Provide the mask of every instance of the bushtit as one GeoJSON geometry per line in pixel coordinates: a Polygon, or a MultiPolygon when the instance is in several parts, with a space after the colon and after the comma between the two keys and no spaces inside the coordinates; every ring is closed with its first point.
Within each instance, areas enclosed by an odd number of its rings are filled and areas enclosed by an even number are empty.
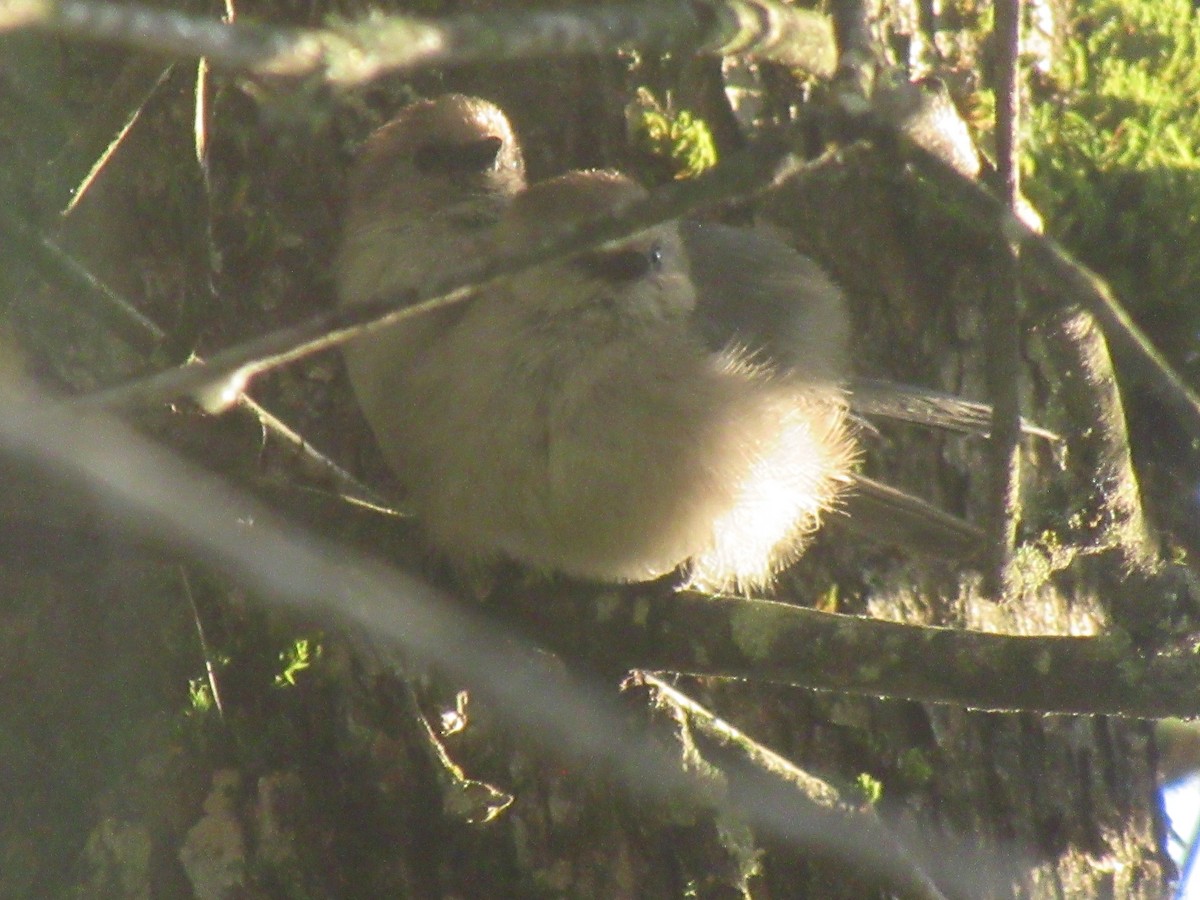
{"type": "MultiPolygon", "coordinates": [[[[347,367],[361,406],[389,463],[407,485],[433,537],[447,549],[471,556],[506,555],[537,566],[604,580],[652,579],[687,561],[693,585],[710,588],[757,588],[798,554],[841,488],[853,481],[860,529],[872,537],[957,553],[978,535],[928,505],[850,473],[853,441],[845,426],[848,324],[842,294],[813,262],[772,237],[748,230],[690,223],[658,229],[627,243],[516,277],[503,292],[356,339],[346,349],[347,367]]],[[[423,285],[470,255],[527,241],[541,226],[607,208],[641,189],[612,173],[577,173],[528,190],[499,228],[495,226],[524,182],[520,149],[502,112],[485,101],[453,95],[414,104],[368,139],[351,173],[337,283],[344,303],[361,302],[423,285]]],[[[919,390],[874,382],[863,393],[870,412],[931,421],[930,407],[950,423],[962,412],[919,390]]]]}
{"type": "MultiPolygon", "coordinates": [[[[431,279],[451,273],[457,261],[477,255],[513,195],[524,186],[524,167],[520,148],[504,113],[485,100],[454,94],[413,103],[371,135],[362,147],[348,177],[342,243],[335,263],[339,299],[346,304],[362,303],[427,285],[431,279]]],[[[394,433],[408,426],[395,388],[419,362],[423,350],[454,320],[455,309],[418,317],[352,340],[344,349],[349,375],[361,407],[386,455],[394,433]]]]}
{"type": "MultiPolygon", "coordinates": [[[[468,558],[501,554],[538,567],[599,580],[650,580],[686,563],[690,584],[710,590],[758,589],[800,552],[848,477],[855,453],[836,370],[845,351],[791,366],[774,364],[735,342],[713,349],[697,325],[695,296],[678,227],[666,224],[600,250],[518,274],[494,294],[469,306],[393,387],[393,402],[408,409],[409,427],[387,437],[385,449],[400,470],[435,541],[468,558]]],[[[522,245],[563,221],[593,215],[644,192],[631,181],[612,172],[572,173],[534,186],[515,198],[496,235],[499,248],[522,245]]]]}

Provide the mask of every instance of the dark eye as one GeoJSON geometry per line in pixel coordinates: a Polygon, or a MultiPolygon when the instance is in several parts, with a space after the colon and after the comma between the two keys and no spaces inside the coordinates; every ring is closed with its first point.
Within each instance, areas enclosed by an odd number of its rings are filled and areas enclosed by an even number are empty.
{"type": "Polygon", "coordinates": [[[661,270],[663,261],[663,252],[660,245],[655,244],[647,250],[635,249],[624,249],[608,251],[597,251],[583,255],[576,260],[577,265],[592,276],[614,283],[630,282],[646,276],[653,272],[661,270]]]}
{"type": "Polygon", "coordinates": [[[489,136],[468,142],[431,142],[418,147],[414,155],[414,164],[418,171],[425,174],[466,175],[484,172],[494,168],[499,151],[504,147],[501,137],[489,136]]]}

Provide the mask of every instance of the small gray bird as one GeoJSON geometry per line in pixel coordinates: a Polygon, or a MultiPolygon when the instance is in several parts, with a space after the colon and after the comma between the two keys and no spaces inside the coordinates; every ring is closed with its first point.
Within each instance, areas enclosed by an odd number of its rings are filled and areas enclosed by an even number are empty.
{"type": "MultiPolygon", "coordinates": [[[[475,301],[358,338],[345,349],[351,381],[384,455],[409,489],[431,536],[446,549],[468,557],[507,556],[535,566],[601,580],[646,580],[686,565],[691,585],[716,590],[757,590],[800,553],[830,507],[848,506],[867,535],[959,557],[979,543],[979,531],[917,499],[854,474],[855,443],[846,408],[964,430],[985,430],[988,408],[927,390],[850,378],[847,319],[843,295],[815,263],[768,234],[716,225],[689,223],[661,227],[596,252],[524,273],[475,301]]],[[[424,286],[472,256],[518,246],[568,219],[597,212],[643,192],[626,178],[611,172],[573,173],[525,190],[520,148],[502,111],[483,100],[452,95],[412,105],[368,140],[351,173],[337,284],[344,303],[361,302],[424,286]]]]}
{"type": "MultiPolygon", "coordinates": [[[[707,590],[756,591],[799,554],[848,478],[855,455],[841,385],[830,366],[779,366],[734,342],[714,351],[697,327],[696,298],[678,228],[670,223],[590,253],[520,273],[498,291],[468,306],[452,329],[426,350],[412,378],[397,386],[397,401],[410,408],[412,427],[388,438],[403,463],[416,504],[435,542],[467,558],[501,554],[537,567],[604,581],[646,581],[686,565],[690,585],[707,590]]],[[[567,221],[599,213],[645,192],[616,172],[570,173],[533,186],[515,198],[496,235],[499,249],[524,245],[567,221]]]]}

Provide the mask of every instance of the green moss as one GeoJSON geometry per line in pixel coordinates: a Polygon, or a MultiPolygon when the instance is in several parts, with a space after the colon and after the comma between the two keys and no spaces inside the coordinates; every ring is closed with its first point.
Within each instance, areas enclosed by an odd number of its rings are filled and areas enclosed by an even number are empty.
{"type": "Polygon", "coordinates": [[[314,661],[320,658],[322,654],[322,646],[316,639],[296,638],[290,645],[280,652],[279,659],[283,667],[281,671],[275,676],[274,683],[276,687],[294,687],[297,683],[296,679],[299,673],[310,668],[314,661]]]}
{"type": "Polygon", "coordinates": [[[669,104],[665,107],[645,88],[639,88],[636,100],[630,104],[628,112],[629,129],[636,146],[651,157],[665,163],[672,177],[677,180],[695,177],[717,164],[717,151],[713,136],[706,122],[687,110],[673,110],[669,104]]]}
{"type": "Polygon", "coordinates": [[[914,747],[903,752],[897,762],[900,776],[904,783],[912,788],[918,789],[927,786],[932,780],[934,773],[934,767],[926,752],[918,748],[914,747]]]}
{"type": "Polygon", "coordinates": [[[1200,282],[1200,79],[1200,21],[1187,0],[1096,0],[1075,6],[1068,39],[1044,88],[1031,106],[1026,159],[1026,191],[1045,216],[1051,231],[1112,282],[1119,295],[1177,363],[1187,359],[1200,318],[1200,308],[1193,300],[1200,282]]]}
{"type": "Polygon", "coordinates": [[[882,782],[875,778],[869,774],[864,772],[859,774],[855,780],[855,785],[862,795],[864,799],[869,805],[874,806],[882,799],[884,789],[882,782]]]}
{"type": "Polygon", "coordinates": [[[1038,542],[1021,544],[1015,552],[1009,574],[1014,592],[1034,592],[1043,587],[1054,572],[1051,562],[1051,557],[1038,542]]]}
{"type": "Polygon", "coordinates": [[[206,715],[215,705],[215,699],[209,683],[206,679],[198,677],[189,679],[188,684],[189,704],[185,715],[206,715]]]}

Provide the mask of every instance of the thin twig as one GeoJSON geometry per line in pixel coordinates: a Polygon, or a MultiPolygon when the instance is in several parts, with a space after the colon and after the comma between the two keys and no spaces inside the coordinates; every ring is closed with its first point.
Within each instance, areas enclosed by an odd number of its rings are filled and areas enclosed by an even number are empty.
{"type": "Polygon", "coordinates": [[[223,723],[225,722],[225,712],[224,705],[216,674],[216,665],[212,651],[207,639],[201,615],[193,593],[186,569],[180,564],[179,571],[182,584],[191,609],[204,661],[207,678],[214,704],[223,723]]]}
{"type": "Polygon", "coordinates": [[[93,109],[61,150],[38,175],[38,196],[44,207],[68,216],[80,202],[139,117],[146,103],[171,72],[172,64],[164,64],[161,59],[135,57],[127,62],[101,103],[93,109]]]}
{"type": "Polygon", "coordinates": [[[799,794],[806,803],[830,809],[856,810],[858,804],[844,799],[840,791],[827,781],[805,771],[787,759],[751,738],[658,675],[638,669],[624,685],[626,691],[630,686],[645,685],[651,689],[654,701],[671,707],[685,714],[691,724],[707,737],[723,748],[732,749],[740,756],[799,794]]]}
{"type": "MultiPolygon", "coordinates": [[[[0,210],[0,231],[23,249],[41,274],[75,292],[75,298],[82,301],[119,337],[140,354],[148,357],[166,340],[166,332],[39,229],[12,214],[0,210]]],[[[389,503],[311,445],[280,419],[243,393],[236,402],[255,416],[262,426],[315,468],[346,497],[375,507],[386,508],[389,503]]]]}
{"type": "MultiPolygon", "coordinates": [[[[991,558],[985,590],[996,597],[1007,597],[1020,510],[1020,319],[1019,244],[1004,235],[994,244],[995,278],[988,293],[988,337],[986,353],[987,380],[993,405],[990,450],[989,521],[991,558]]],[[[1020,0],[996,0],[994,36],[998,49],[996,99],[997,166],[1002,186],[1002,200],[1010,212],[1015,214],[1019,197],[1020,49],[1020,0]]]]}
{"type": "Polygon", "coordinates": [[[238,398],[237,404],[254,416],[264,431],[294,450],[298,457],[313,469],[313,474],[321,480],[326,480],[337,492],[341,500],[386,516],[394,516],[404,514],[395,508],[395,504],[367,485],[362,482],[317,449],[305,438],[247,394],[243,393],[238,398]]]}
{"type": "Polygon", "coordinates": [[[747,770],[744,777],[733,781],[734,786],[752,777],[773,785],[805,815],[813,815],[813,806],[836,827],[859,830],[863,837],[895,857],[895,873],[903,873],[888,886],[901,892],[900,896],[930,900],[945,900],[945,896],[902,843],[888,830],[868,804],[847,802],[832,784],[800,768],[789,760],[753,739],[657,675],[639,670],[632,678],[632,684],[643,684],[651,690],[655,702],[673,710],[682,726],[693,728],[724,751],[734,754],[733,761],[723,761],[722,771],[747,770]]]}
{"type": "Polygon", "coordinates": [[[555,259],[581,252],[720,202],[760,193],[801,167],[784,141],[763,137],[719,167],[695,179],[669,184],[606,215],[573,224],[510,255],[474,261],[423,290],[317,314],[294,326],[280,329],[210,356],[207,361],[174,368],[84,398],[85,405],[113,408],[164,403],[186,395],[198,398],[206,408],[220,409],[237,399],[253,375],[340,344],[357,335],[466,300],[477,291],[501,279],[555,259]]]}
{"type": "MultiPolygon", "coordinates": [[[[14,213],[0,211],[0,231],[24,251],[42,276],[71,290],[122,340],[145,358],[160,350],[168,336],[165,330],[58,244],[56,240],[14,213]]],[[[122,73],[125,90],[113,89],[111,102],[98,112],[98,122],[81,129],[45,172],[39,186],[46,206],[59,207],[58,185],[75,184],[73,196],[64,213],[72,211],[84,195],[88,186],[128,133],[150,93],[159,86],[171,69],[143,63],[130,64],[122,73]],[[102,147],[97,158],[89,160],[82,154],[89,148],[102,147]],[[117,136],[102,140],[105,130],[115,128],[117,136]],[[132,92],[137,102],[126,102],[132,92]]],[[[285,423],[247,395],[238,397],[238,404],[256,417],[261,426],[327,478],[347,499],[386,509],[386,501],[312,446],[285,423]]],[[[197,151],[207,190],[207,169],[202,141],[203,131],[197,131],[197,151]]],[[[198,117],[203,114],[201,88],[198,84],[198,117]]]]}
{"type": "MultiPolygon", "coordinates": [[[[503,814],[516,798],[491,784],[468,776],[451,755],[442,738],[444,732],[435,727],[422,708],[410,671],[410,664],[393,644],[382,645],[363,629],[351,629],[347,634],[349,647],[364,669],[364,673],[372,683],[379,684],[378,678],[387,675],[387,683],[395,683],[397,692],[389,692],[384,696],[398,704],[396,713],[409,732],[440,791],[443,810],[467,822],[478,823],[488,822],[503,814]]],[[[457,700],[461,705],[469,692],[460,691],[457,700]]]]}
{"type": "Polygon", "coordinates": [[[669,0],[557,10],[507,10],[434,19],[376,15],[327,29],[299,29],[240,22],[226,23],[153,7],[84,0],[12,0],[0,13],[0,31],[29,28],[82,39],[113,42],[179,57],[206,57],[215,67],[267,76],[319,77],[338,84],[362,83],[393,70],[552,56],[614,53],[621,50],[695,51],[717,55],[740,55],[779,63],[821,75],[833,73],[834,53],[831,27],[827,17],[774,0],[669,0]]]}
{"type": "Polygon", "coordinates": [[[0,202],[0,231],[10,243],[21,250],[36,272],[70,290],[78,292],[79,297],[119,338],[144,355],[150,354],[165,337],[164,332],[130,302],[97,277],[77,259],[41,230],[3,207],[0,202]]]}

